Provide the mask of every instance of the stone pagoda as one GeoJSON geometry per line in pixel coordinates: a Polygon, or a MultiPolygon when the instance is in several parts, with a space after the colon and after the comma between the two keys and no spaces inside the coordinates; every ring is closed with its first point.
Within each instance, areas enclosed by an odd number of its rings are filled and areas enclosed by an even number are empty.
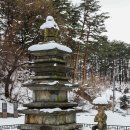
{"type": "Polygon", "coordinates": [[[57,24],[54,20],[52,16],[48,16],[45,23],[40,27],[42,37],[43,41],[35,45],[33,45],[28,49],[31,54],[33,58],[31,62],[30,62],[28,66],[30,70],[34,72],[35,74],[36,75],[32,76],[30,82],[29,82],[23,85],[27,87],[33,91],[33,102],[32,102],[28,104],[23,104],[25,105],[23,106],[28,108],[21,111],[21,112],[25,114],[25,123],[23,126],[22,124],[20,129],[25,130],[71,130],[76,129],[77,125],[76,124],[76,112],[74,108],[72,108],[77,106],[77,104],[76,103],[70,102],[68,100],[68,91],[78,86],[77,84],[73,84],[68,81],[70,80],[69,73],[70,73],[72,69],[71,67],[67,65],[66,61],[66,57],[71,54],[72,50],[69,48],[63,45],[56,42],[56,40],[59,35],[59,28],[57,24]]]}

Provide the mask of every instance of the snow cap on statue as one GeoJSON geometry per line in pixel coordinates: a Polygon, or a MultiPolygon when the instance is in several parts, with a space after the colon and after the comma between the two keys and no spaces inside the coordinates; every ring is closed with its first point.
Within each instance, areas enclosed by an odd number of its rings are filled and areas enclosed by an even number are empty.
{"type": "Polygon", "coordinates": [[[44,30],[42,29],[53,28],[59,30],[59,28],[57,24],[52,16],[47,16],[46,21],[46,22],[41,25],[40,28],[40,29],[44,30]]]}

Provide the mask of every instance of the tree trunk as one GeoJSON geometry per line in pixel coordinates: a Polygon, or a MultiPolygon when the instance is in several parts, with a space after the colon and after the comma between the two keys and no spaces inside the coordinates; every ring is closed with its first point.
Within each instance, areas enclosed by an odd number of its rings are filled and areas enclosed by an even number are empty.
{"type": "Polygon", "coordinates": [[[78,43],[78,49],[75,57],[73,58],[75,58],[74,63],[75,61],[74,65],[74,69],[73,80],[74,83],[77,79],[77,73],[78,65],[79,57],[79,53],[80,45],[78,43]]]}
{"type": "Polygon", "coordinates": [[[85,92],[84,88],[80,88],[78,91],[74,91],[75,93],[83,98],[91,103],[92,103],[93,100],[91,96],[85,92]]]}
{"type": "Polygon", "coordinates": [[[82,86],[84,84],[86,79],[87,79],[87,75],[86,72],[87,74],[87,69],[86,64],[87,54],[85,53],[83,61],[82,72],[82,86]]]}
{"type": "Polygon", "coordinates": [[[5,97],[8,98],[9,98],[9,94],[10,96],[9,92],[9,88],[10,80],[10,76],[9,74],[5,81],[5,97]]]}

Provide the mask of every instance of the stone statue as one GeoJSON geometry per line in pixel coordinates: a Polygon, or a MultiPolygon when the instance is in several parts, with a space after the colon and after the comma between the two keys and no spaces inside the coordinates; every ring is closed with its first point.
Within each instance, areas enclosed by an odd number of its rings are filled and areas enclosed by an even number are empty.
{"type": "Polygon", "coordinates": [[[52,16],[48,16],[46,19],[46,22],[41,25],[40,28],[42,36],[45,42],[51,41],[55,40],[56,42],[56,40],[59,36],[60,33],[59,28],[57,24],[52,16]]]}
{"type": "Polygon", "coordinates": [[[98,108],[98,112],[94,119],[94,122],[98,122],[98,124],[94,126],[93,126],[92,130],[97,130],[95,129],[103,130],[107,130],[107,123],[106,125],[107,116],[104,111],[104,108],[98,108]]]}

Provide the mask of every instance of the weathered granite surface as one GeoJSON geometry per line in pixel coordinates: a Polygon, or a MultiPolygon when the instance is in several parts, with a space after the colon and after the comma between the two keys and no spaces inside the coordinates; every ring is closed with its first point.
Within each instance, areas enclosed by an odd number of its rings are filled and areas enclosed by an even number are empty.
{"type": "MultiPolygon", "coordinates": [[[[31,60],[28,64],[28,68],[36,74],[30,77],[30,81],[24,84],[24,87],[27,87],[33,90],[33,102],[23,105],[28,109],[19,111],[25,114],[25,124],[21,125],[21,129],[24,130],[72,130],[77,128],[76,121],[76,113],[77,112],[72,108],[77,106],[77,103],[71,102],[68,101],[68,91],[69,91],[74,88],[78,87],[78,84],[73,84],[69,82],[72,69],[68,64],[67,66],[67,58],[70,54],[70,53],[63,50],[63,51],[56,48],[48,50],[40,50],[30,51],[31,56],[32,54],[32,58],[31,60]],[[60,108],[61,110],[50,112],[46,112],[40,110],[42,109],[54,109],[56,108],[60,108]],[[69,109],[73,109],[74,110],[67,110],[69,109]]],[[[46,28],[45,30],[42,30],[43,38],[45,38],[43,43],[39,43],[44,45],[44,41],[46,44],[51,40],[55,40],[58,34],[59,34],[59,30],[55,29],[46,28]]],[[[61,47],[63,46],[59,44],[60,48],[61,47]]]]}

